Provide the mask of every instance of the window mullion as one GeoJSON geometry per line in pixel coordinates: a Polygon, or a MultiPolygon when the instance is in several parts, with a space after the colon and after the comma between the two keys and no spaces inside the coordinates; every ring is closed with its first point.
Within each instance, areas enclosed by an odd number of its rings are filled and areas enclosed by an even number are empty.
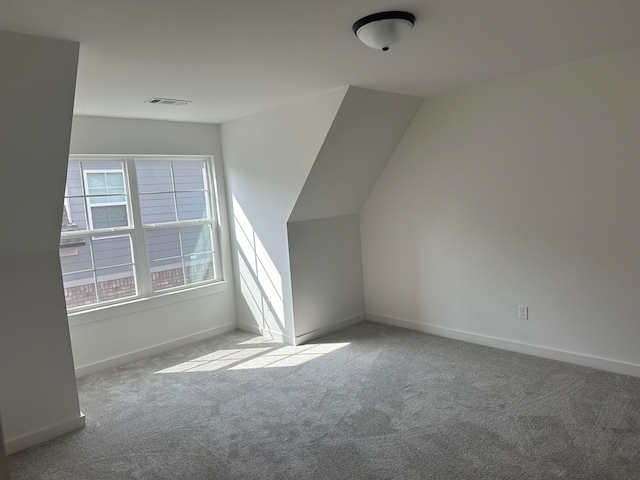
{"type": "Polygon", "coordinates": [[[178,225],[178,232],[180,247],[180,251],[181,261],[183,273],[183,285],[187,285],[187,274],[184,253],[182,234],[182,230],[178,225]]]}
{"type": "Polygon", "coordinates": [[[148,255],[146,249],[145,233],[142,226],[142,222],[137,177],[137,173],[135,167],[135,159],[127,157],[126,161],[127,182],[125,183],[132,208],[131,213],[134,230],[131,232],[134,255],[135,271],[139,289],[139,295],[145,296],[152,293],[152,286],[148,255]]]}
{"type": "Polygon", "coordinates": [[[97,275],[96,268],[95,254],[94,249],[93,238],[90,238],[89,241],[91,260],[94,285],[96,303],[100,303],[100,297],[99,292],[97,275]]]}
{"type": "Polygon", "coordinates": [[[178,207],[176,188],[175,184],[174,169],[174,163],[175,162],[171,161],[169,162],[170,166],[171,177],[172,187],[172,191],[173,189],[172,195],[174,203],[174,207],[176,216],[176,222],[180,222],[178,207]]]}
{"type": "Polygon", "coordinates": [[[221,245],[222,241],[221,237],[220,212],[220,206],[218,196],[218,189],[216,177],[215,167],[213,163],[213,158],[208,162],[206,162],[206,170],[208,177],[208,200],[210,207],[211,218],[213,221],[211,225],[212,231],[212,241],[214,253],[213,257],[215,278],[224,278],[224,265],[221,253],[221,245]]]}
{"type": "Polygon", "coordinates": [[[86,186],[86,182],[84,170],[84,162],[79,162],[80,174],[80,179],[82,191],[82,196],[84,207],[84,216],[85,226],[86,230],[90,230],[92,227],[92,223],[90,223],[90,219],[89,204],[87,197],[88,192],[86,186]]]}
{"type": "Polygon", "coordinates": [[[214,277],[220,279],[224,277],[224,266],[222,262],[222,257],[220,253],[220,232],[219,223],[211,224],[212,246],[213,251],[214,273],[214,277]]]}

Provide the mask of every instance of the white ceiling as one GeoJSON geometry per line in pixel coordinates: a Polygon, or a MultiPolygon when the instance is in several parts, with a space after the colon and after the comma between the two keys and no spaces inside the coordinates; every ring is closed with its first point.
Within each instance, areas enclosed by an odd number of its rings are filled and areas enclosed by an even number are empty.
{"type": "Polygon", "coordinates": [[[75,114],[219,123],[299,100],[340,86],[351,85],[412,95],[426,96],[469,84],[507,76],[634,45],[640,44],[640,0],[198,0],[0,0],[0,25],[1,29],[81,41],[75,114]],[[385,53],[366,48],[354,36],[350,25],[361,16],[390,9],[411,11],[417,18],[413,31],[395,49],[385,53]],[[150,105],[142,102],[154,96],[192,100],[194,104],[184,107],[150,105]]]}

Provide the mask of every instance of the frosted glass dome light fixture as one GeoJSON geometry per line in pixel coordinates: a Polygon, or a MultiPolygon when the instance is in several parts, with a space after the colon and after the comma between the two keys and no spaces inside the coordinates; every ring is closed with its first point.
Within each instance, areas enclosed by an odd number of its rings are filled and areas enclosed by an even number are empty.
{"type": "Polygon", "coordinates": [[[388,11],[373,14],[362,18],[355,22],[352,27],[355,34],[365,45],[378,50],[387,51],[400,40],[407,33],[413,28],[415,21],[415,16],[410,13],[402,11],[388,11]]]}

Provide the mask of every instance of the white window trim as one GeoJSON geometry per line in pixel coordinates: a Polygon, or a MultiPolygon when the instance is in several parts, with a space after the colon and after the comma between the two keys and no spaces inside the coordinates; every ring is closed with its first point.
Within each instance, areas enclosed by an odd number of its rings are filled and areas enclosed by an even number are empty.
{"type": "MultiPolygon", "coordinates": [[[[68,315],[71,326],[84,324],[125,315],[220,292],[227,290],[227,283],[221,249],[220,205],[213,157],[209,155],[149,155],[111,154],[104,155],[86,154],[71,154],[68,160],[81,161],[109,161],[120,160],[124,162],[124,170],[125,194],[130,203],[128,227],[79,231],[63,234],[64,238],[82,237],[91,234],[106,234],[121,231],[130,233],[133,245],[135,274],[138,292],[136,296],[70,309],[68,315]],[[169,226],[169,224],[143,225],[141,218],[136,171],[132,166],[136,160],[181,160],[204,161],[208,198],[207,209],[210,219],[175,223],[177,228],[186,224],[211,224],[212,234],[214,268],[218,275],[215,279],[153,292],[144,232],[149,229],[169,226]]],[[[86,182],[84,174],[81,179],[86,182]]]]}

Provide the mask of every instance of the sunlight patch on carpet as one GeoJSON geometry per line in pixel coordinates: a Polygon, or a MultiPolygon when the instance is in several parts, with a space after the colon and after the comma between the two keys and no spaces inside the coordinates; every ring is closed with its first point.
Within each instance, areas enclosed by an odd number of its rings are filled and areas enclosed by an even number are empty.
{"type": "MultiPolygon", "coordinates": [[[[184,373],[207,372],[219,370],[225,368],[229,370],[239,370],[265,368],[277,368],[298,366],[337,350],[351,343],[341,343],[306,344],[301,346],[257,347],[218,350],[196,358],[160,370],[154,373],[184,373]]],[[[248,341],[242,344],[247,345],[248,341]]]]}
{"type": "Polygon", "coordinates": [[[253,358],[232,367],[228,370],[258,369],[256,368],[276,368],[297,366],[321,357],[329,353],[349,345],[349,343],[333,343],[329,344],[305,345],[296,347],[292,346],[283,347],[253,358]]]}

